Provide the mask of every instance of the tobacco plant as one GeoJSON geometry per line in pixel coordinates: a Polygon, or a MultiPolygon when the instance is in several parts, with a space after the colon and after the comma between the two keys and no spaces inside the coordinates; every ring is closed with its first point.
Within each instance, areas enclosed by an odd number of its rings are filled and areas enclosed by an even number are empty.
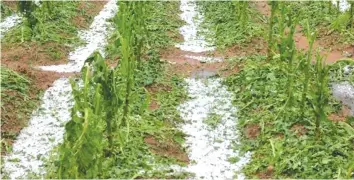
{"type": "Polygon", "coordinates": [[[141,53],[144,41],[144,17],[144,3],[140,2],[119,2],[120,11],[116,22],[118,26],[120,34],[121,52],[122,56],[121,60],[120,71],[125,81],[125,88],[124,105],[121,126],[129,126],[128,118],[129,110],[129,103],[131,100],[131,95],[135,80],[134,75],[137,65],[141,60],[141,53]]]}
{"type": "Polygon", "coordinates": [[[268,55],[267,60],[270,61],[273,55],[272,51],[273,43],[273,29],[275,21],[275,17],[278,7],[278,2],[274,1],[271,1],[271,15],[269,21],[268,36],[268,40],[267,57],[268,55]]]}
{"type": "Polygon", "coordinates": [[[18,4],[18,8],[21,13],[23,13],[24,17],[26,18],[26,22],[27,22],[29,27],[33,30],[38,21],[36,17],[34,16],[33,12],[37,9],[37,5],[32,1],[19,1],[18,4]]]}
{"type": "Polygon", "coordinates": [[[326,110],[325,112],[327,105],[328,107],[329,95],[328,85],[329,75],[329,68],[325,63],[322,56],[321,58],[318,52],[316,56],[316,61],[314,77],[314,82],[312,94],[314,98],[312,101],[313,110],[315,115],[315,124],[316,128],[315,130],[317,139],[318,138],[320,138],[320,123],[327,120],[326,110]]]}
{"type": "Polygon", "coordinates": [[[59,162],[60,162],[58,176],[61,179],[76,178],[95,178],[99,177],[101,171],[104,154],[103,152],[106,142],[104,138],[105,123],[104,125],[105,114],[107,110],[103,103],[103,99],[101,95],[102,87],[100,84],[93,86],[91,73],[91,68],[87,66],[83,71],[83,87],[79,87],[79,84],[71,80],[73,91],[73,95],[75,100],[75,104],[71,112],[72,119],[65,125],[66,132],[64,142],[59,149],[60,153],[59,162]]]}
{"type": "Polygon", "coordinates": [[[236,16],[238,21],[238,24],[239,22],[241,24],[241,28],[245,28],[246,24],[247,22],[248,24],[249,16],[248,10],[249,6],[249,2],[245,1],[234,1],[233,3],[235,7],[236,16]]]}
{"type": "Polygon", "coordinates": [[[119,156],[122,153],[129,134],[129,120],[131,105],[136,97],[134,90],[136,66],[141,57],[141,53],[144,41],[143,26],[144,26],[143,7],[144,3],[136,2],[120,2],[119,5],[118,21],[116,21],[119,27],[120,41],[119,47],[121,48],[122,57],[119,65],[112,69],[106,64],[104,58],[97,52],[87,59],[84,67],[82,71],[83,76],[83,88],[79,87],[79,83],[72,82],[73,93],[75,101],[75,104],[71,114],[72,120],[65,126],[66,132],[64,144],[60,148],[60,159],[59,178],[99,178],[102,174],[102,164],[103,158],[109,158],[114,160],[110,163],[114,163],[115,156],[119,156]]]}
{"type": "Polygon", "coordinates": [[[303,87],[302,98],[300,108],[301,106],[301,113],[303,114],[305,106],[307,93],[308,93],[308,86],[311,74],[310,75],[312,55],[313,46],[317,33],[311,30],[308,21],[307,23],[307,29],[306,36],[309,42],[309,49],[307,52],[307,59],[303,62],[305,63],[304,66],[303,70],[304,72],[305,78],[303,82],[303,87]]]}

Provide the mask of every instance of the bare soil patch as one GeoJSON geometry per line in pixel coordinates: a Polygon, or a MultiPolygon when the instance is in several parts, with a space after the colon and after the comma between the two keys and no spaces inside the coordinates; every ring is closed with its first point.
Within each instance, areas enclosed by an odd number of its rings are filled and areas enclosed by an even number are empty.
{"type": "Polygon", "coordinates": [[[78,7],[79,10],[86,12],[87,17],[80,14],[74,17],[73,20],[74,23],[77,27],[82,28],[88,28],[92,22],[93,21],[93,17],[97,15],[108,1],[106,0],[102,1],[80,1],[80,3],[78,7]]]}
{"type": "Polygon", "coordinates": [[[1,155],[5,154],[8,147],[11,147],[15,139],[19,133],[22,129],[22,128],[26,126],[29,118],[34,108],[38,105],[39,99],[40,90],[36,87],[31,85],[29,91],[27,99],[26,98],[27,103],[25,103],[22,95],[20,95],[18,91],[2,91],[1,98],[10,97],[12,100],[5,102],[1,102],[4,103],[1,110],[1,137],[2,141],[1,146],[1,155]]]}
{"type": "Polygon", "coordinates": [[[261,128],[260,127],[258,124],[250,124],[245,127],[245,131],[244,133],[248,139],[254,139],[258,137],[260,133],[261,128]]]}
{"type": "MultiPolygon", "coordinates": [[[[62,73],[50,72],[42,71],[38,69],[35,69],[35,66],[40,64],[32,64],[32,63],[29,58],[26,58],[26,56],[23,58],[16,60],[15,61],[10,59],[5,54],[5,57],[2,57],[2,65],[7,67],[15,71],[28,76],[31,79],[34,86],[41,90],[44,90],[51,86],[51,85],[54,81],[55,80],[61,77],[68,77],[74,75],[76,74],[74,73],[62,73]]],[[[44,64],[46,64],[44,59],[42,59],[44,64]]]]}
{"type": "Polygon", "coordinates": [[[6,0],[2,2],[3,4],[7,6],[7,7],[13,11],[16,11],[17,9],[17,1],[10,1],[6,0]]]}
{"type": "Polygon", "coordinates": [[[296,133],[296,135],[300,137],[301,136],[305,135],[306,134],[308,130],[306,129],[304,125],[300,124],[294,124],[291,128],[292,131],[296,133]]]}
{"type": "Polygon", "coordinates": [[[22,64],[33,65],[55,65],[62,64],[67,62],[67,56],[70,52],[71,48],[62,44],[59,44],[52,42],[43,43],[43,44],[32,42],[30,42],[25,44],[21,43],[7,44],[2,45],[1,54],[1,62],[5,64],[15,63],[17,62],[22,64]]]}
{"type": "Polygon", "coordinates": [[[163,156],[172,157],[182,162],[189,163],[189,159],[186,153],[184,152],[179,144],[171,140],[161,142],[156,139],[152,136],[148,136],[144,138],[145,143],[149,146],[151,151],[156,154],[163,156]]]}
{"type": "Polygon", "coordinates": [[[267,5],[268,1],[256,1],[258,2],[254,2],[254,5],[257,10],[263,15],[268,17],[269,16],[271,15],[271,8],[268,4],[267,5]]]}
{"type": "Polygon", "coordinates": [[[347,106],[343,106],[341,110],[342,111],[340,111],[337,113],[333,113],[328,116],[328,119],[332,121],[333,122],[345,122],[348,116],[349,118],[350,114],[350,110],[347,106]]]}
{"type": "Polygon", "coordinates": [[[155,110],[159,108],[161,106],[156,98],[156,94],[159,92],[163,91],[168,92],[172,90],[172,87],[162,84],[155,84],[157,83],[150,85],[145,87],[148,92],[150,93],[151,97],[151,101],[148,108],[150,109],[148,110],[155,110]]]}
{"type": "Polygon", "coordinates": [[[266,170],[258,173],[257,176],[259,179],[273,179],[272,176],[274,168],[272,165],[269,165],[266,170]]]}

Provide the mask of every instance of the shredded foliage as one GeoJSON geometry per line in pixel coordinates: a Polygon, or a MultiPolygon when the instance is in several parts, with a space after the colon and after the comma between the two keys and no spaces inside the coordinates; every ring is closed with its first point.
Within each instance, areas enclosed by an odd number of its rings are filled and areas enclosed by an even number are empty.
{"type": "Polygon", "coordinates": [[[12,140],[16,138],[18,132],[13,132],[8,129],[3,129],[3,125],[6,124],[12,126],[14,122],[20,125],[24,125],[27,121],[32,112],[36,107],[39,99],[38,96],[32,96],[39,91],[35,86],[31,85],[31,80],[26,76],[18,73],[6,67],[1,66],[1,119],[2,133],[1,131],[2,143],[1,148],[6,148],[1,150],[1,152],[7,151],[10,148],[3,139],[8,139],[12,140]]]}
{"type": "Polygon", "coordinates": [[[77,36],[78,30],[76,26],[72,20],[77,14],[81,13],[78,7],[80,2],[50,2],[50,6],[48,8],[42,7],[41,8],[34,5],[31,12],[29,12],[24,9],[24,11],[28,20],[29,21],[25,20],[21,27],[11,29],[9,32],[7,32],[3,40],[5,42],[12,43],[24,41],[54,42],[59,42],[65,44],[76,44],[81,41],[77,36]],[[29,23],[34,21],[36,23],[29,23]]]}
{"type": "Polygon", "coordinates": [[[201,26],[210,30],[210,33],[206,35],[212,38],[209,39],[215,39],[215,43],[218,48],[223,48],[232,46],[236,44],[240,44],[250,42],[252,38],[263,36],[262,31],[264,31],[264,26],[257,17],[258,17],[258,13],[253,9],[249,6],[249,2],[245,2],[219,1],[200,1],[198,3],[200,10],[204,16],[204,20],[201,26]]]}
{"type": "Polygon", "coordinates": [[[351,4],[351,9],[343,13],[339,11],[337,7],[333,5],[331,1],[310,1],[304,2],[298,1],[300,2],[285,2],[286,5],[293,10],[292,13],[298,15],[300,20],[300,24],[305,28],[308,20],[311,28],[325,28],[327,34],[335,33],[335,32],[339,33],[341,38],[338,41],[351,44],[354,40],[354,32],[353,9],[354,3],[349,1],[352,5],[351,4]]]}

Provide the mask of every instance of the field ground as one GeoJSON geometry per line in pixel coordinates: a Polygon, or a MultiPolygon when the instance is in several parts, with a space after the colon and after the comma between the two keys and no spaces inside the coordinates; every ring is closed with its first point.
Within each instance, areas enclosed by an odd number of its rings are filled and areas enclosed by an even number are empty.
{"type": "MultiPolygon", "coordinates": [[[[334,4],[327,2],[187,2],[145,2],[144,10],[136,13],[145,13],[143,30],[147,35],[142,36],[141,60],[129,65],[136,68],[131,71],[124,69],[131,61],[124,50],[124,36],[130,36],[126,29],[133,28],[139,34],[139,27],[132,26],[121,27],[130,23],[124,13],[112,6],[118,4],[115,0],[105,1],[75,2],[52,2],[46,12],[44,4],[33,12],[40,22],[32,29],[28,28],[24,17],[16,26],[2,33],[1,44],[1,129],[2,177],[15,178],[183,178],[193,177],[210,179],[249,178],[267,179],[272,178],[354,178],[354,160],[354,23],[350,9],[342,13],[334,4]],[[107,117],[117,121],[119,128],[112,126],[109,131],[107,117]],[[99,55],[91,56],[96,50],[103,52],[105,58],[102,65],[99,55]],[[89,72],[84,63],[91,63],[93,70],[89,72]],[[116,84],[114,88],[101,82],[116,84]],[[41,66],[52,68],[45,72],[41,66]],[[311,46],[311,38],[316,39],[311,46]]],[[[1,5],[3,22],[14,13],[19,14],[15,2],[3,1],[1,5]]],[[[137,9],[141,6],[133,5],[137,9]]]]}

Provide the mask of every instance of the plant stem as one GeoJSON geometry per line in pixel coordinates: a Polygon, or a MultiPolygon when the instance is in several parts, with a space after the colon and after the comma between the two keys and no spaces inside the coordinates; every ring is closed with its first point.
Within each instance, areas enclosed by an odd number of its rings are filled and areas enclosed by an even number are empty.
{"type": "Polygon", "coordinates": [[[271,13],[269,27],[268,36],[268,40],[267,57],[267,61],[270,61],[273,55],[272,54],[273,38],[273,34],[274,18],[277,7],[277,2],[275,1],[271,1],[271,13]]]}

